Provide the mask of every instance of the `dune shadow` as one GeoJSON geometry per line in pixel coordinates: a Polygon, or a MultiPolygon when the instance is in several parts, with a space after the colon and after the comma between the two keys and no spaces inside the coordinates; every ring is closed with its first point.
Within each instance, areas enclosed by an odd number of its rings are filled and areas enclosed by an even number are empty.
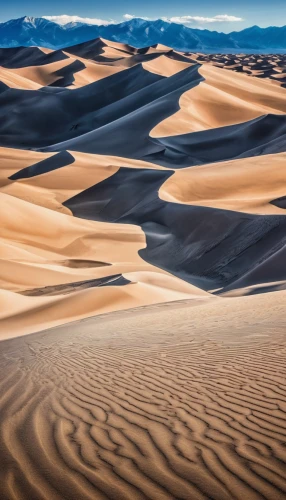
{"type": "Polygon", "coordinates": [[[131,283],[131,281],[123,277],[122,274],[113,275],[107,276],[101,278],[67,283],[56,285],[30,289],[17,292],[23,295],[33,297],[45,296],[64,295],[71,293],[89,288],[101,287],[110,286],[124,286],[131,283]]]}
{"type": "Polygon", "coordinates": [[[286,209],[286,196],[283,196],[276,199],[269,202],[269,203],[282,209],[286,209]]]}
{"type": "Polygon", "coordinates": [[[146,261],[204,289],[229,286],[282,247],[286,229],[286,218],[281,216],[255,215],[206,207],[172,203],[159,199],[158,192],[161,186],[174,172],[168,171],[145,169],[122,168],[112,176],[69,199],[64,204],[76,217],[98,221],[134,224],[141,227],[146,236],[146,248],[140,250],[139,255],[146,261]]]}
{"type": "Polygon", "coordinates": [[[0,48],[0,66],[9,69],[14,69],[23,68],[31,66],[40,66],[64,60],[70,57],[60,50],[53,51],[49,53],[45,53],[37,47],[23,47],[19,47],[9,48],[0,48]]]}
{"type": "Polygon", "coordinates": [[[61,152],[23,169],[13,174],[9,179],[14,181],[33,177],[44,174],[71,164],[75,162],[74,158],[69,152],[65,151],[61,151],[61,152]]]}
{"type": "Polygon", "coordinates": [[[76,60],[70,64],[61,68],[52,74],[57,77],[59,78],[54,82],[50,84],[50,86],[55,87],[66,87],[72,85],[75,80],[74,75],[74,74],[83,70],[87,68],[86,67],[84,63],[78,60],[76,60]]]}

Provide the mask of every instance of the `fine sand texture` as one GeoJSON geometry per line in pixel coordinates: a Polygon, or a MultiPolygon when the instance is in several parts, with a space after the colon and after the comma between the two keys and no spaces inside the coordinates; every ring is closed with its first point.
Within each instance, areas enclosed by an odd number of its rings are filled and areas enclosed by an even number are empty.
{"type": "Polygon", "coordinates": [[[166,46],[156,45],[139,49],[108,40],[98,39],[56,51],[38,47],[0,49],[0,488],[0,500],[144,500],[282,500],[286,498],[286,92],[286,63],[284,55],[232,55],[179,53],[166,46]]]}
{"type": "Polygon", "coordinates": [[[107,314],[1,343],[0,365],[1,383],[0,390],[1,412],[0,454],[1,466],[0,496],[2,500],[19,499],[76,500],[94,499],[135,500],[147,499],[284,500],[286,493],[286,430],[285,309],[286,291],[243,297],[214,299],[208,303],[184,301],[107,314]]]}

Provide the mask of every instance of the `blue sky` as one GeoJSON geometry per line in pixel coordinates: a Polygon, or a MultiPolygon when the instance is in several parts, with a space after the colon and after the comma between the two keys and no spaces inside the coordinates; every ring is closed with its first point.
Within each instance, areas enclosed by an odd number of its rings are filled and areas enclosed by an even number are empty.
{"type": "Polygon", "coordinates": [[[48,16],[59,23],[63,23],[72,20],[73,16],[91,20],[95,25],[112,21],[121,22],[133,16],[153,19],[164,18],[185,24],[190,27],[196,27],[227,32],[235,30],[240,30],[255,24],[264,27],[271,25],[281,26],[286,24],[286,0],[241,0],[234,2],[227,0],[145,0],[141,2],[130,0],[110,0],[103,2],[97,2],[90,0],[12,0],[0,2],[0,22],[27,15],[37,17],[48,16]],[[65,18],[60,16],[70,16],[65,18]]]}

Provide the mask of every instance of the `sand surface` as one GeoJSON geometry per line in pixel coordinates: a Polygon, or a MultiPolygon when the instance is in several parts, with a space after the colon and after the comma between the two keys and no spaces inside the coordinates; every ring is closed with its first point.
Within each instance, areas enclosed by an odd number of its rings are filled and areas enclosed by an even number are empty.
{"type": "Polygon", "coordinates": [[[1,343],[1,428],[0,441],[1,475],[0,490],[1,498],[90,499],[218,499],[284,499],[286,494],[285,449],[286,418],[285,323],[285,291],[246,297],[213,299],[207,304],[182,301],[104,315],[1,343]]]}
{"type": "Polygon", "coordinates": [[[224,68],[240,73],[262,79],[269,79],[272,83],[277,84],[285,88],[286,78],[285,80],[286,62],[285,54],[255,54],[257,55],[249,54],[248,55],[242,54],[238,54],[234,55],[230,54],[190,54],[190,56],[193,60],[197,60],[198,62],[209,63],[217,67],[224,68]]]}
{"type": "Polygon", "coordinates": [[[57,51],[37,47],[0,49],[0,415],[0,498],[4,500],[159,499],[275,500],[286,498],[285,451],[286,417],[285,342],[286,322],[286,120],[285,57],[276,55],[212,55],[180,53],[161,45],[137,49],[126,44],[99,39],[57,51]]]}
{"type": "MultiPolygon", "coordinates": [[[[239,72],[231,56],[205,56],[198,54],[181,54],[163,45],[140,49],[102,39],[96,40],[55,52],[35,47],[2,50],[0,54],[0,75],[4,86],[0,94],[0,161],[1,237],[0,242],[1,338],[29,333],[98,313],[184,298],[203,297],[206,301],[217,293],[221,295],[245,295],[284,288],[286,279],[285,258],[285,181],[286,89],[273,84],[271,78],[259,79],[252,73],[239,72]]],[[[251,56],[236,56],[254,69],[266,62],[251,56]]],[[[269,56],[268,63],[283,73],[283,58],[269,56]]]]}

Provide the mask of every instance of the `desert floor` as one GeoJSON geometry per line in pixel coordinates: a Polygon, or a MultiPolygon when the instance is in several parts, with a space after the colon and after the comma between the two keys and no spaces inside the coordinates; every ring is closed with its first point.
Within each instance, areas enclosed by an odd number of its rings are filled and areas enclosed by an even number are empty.
{"type": "Polygon", "coordinates": [[[285,460],[286,406],[285,291],[247,297],[229,298],[216,300],[191,302],[187,300],[127,310],[86,319],[39,333],[3,342],[1,346],[1,473],[0,494],[3,499],[138,499],[284,499],[286,492],[285,460]]]}
{"type": "Polygon", "coordinates": [[[286,56],[272,55],[212,55],[180,53],[161,45],[141,49],[101,39],[56,51],[39,47],[0,49],[0,463],[0,500],[168,499],[273,500],[286,499],[286,216],[286,56]]]}

